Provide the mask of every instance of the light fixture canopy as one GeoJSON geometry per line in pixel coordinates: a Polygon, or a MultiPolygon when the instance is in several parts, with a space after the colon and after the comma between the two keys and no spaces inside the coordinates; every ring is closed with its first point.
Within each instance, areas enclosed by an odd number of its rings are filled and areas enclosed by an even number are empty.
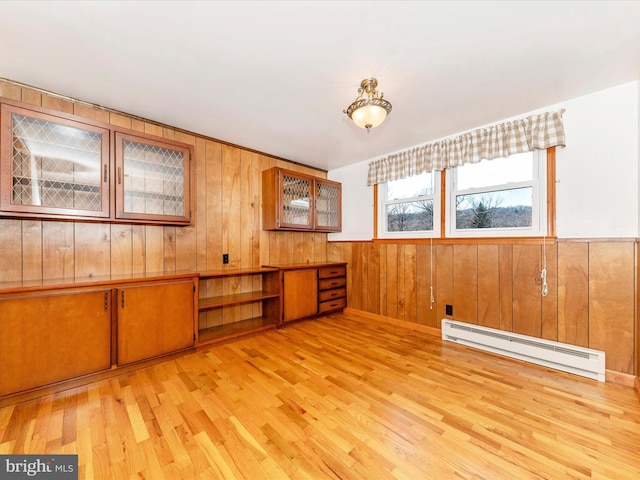
{"type": "Polygon", "coordinates": [[[392,107],[391,103],[383,98],[384,94],[379,94],[377,90],[378,81],[374,78],[363,79],[358,90],[359,95],[349,107],[344,111],[354,122],[358,126],[366,129],[368,133],[370,129],[380,125],[391,111],[392,107]]]}

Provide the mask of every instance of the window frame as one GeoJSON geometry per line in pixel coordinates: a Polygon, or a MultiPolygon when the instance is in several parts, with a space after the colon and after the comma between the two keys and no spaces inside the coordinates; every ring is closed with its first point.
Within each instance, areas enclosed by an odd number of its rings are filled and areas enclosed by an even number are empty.
{"type": "Polygon", "coordinates": [[[532,153],[532,179],[528,181],[511,182],[492,185],[484,187],[461,190],[457,190],[457,169],[465,166],[448,169],[445,201],[446,205],[445,224],[446,236],[451,238],[484,237],[529,237],[546,236],[547,223],[546,166],[546,151],[535,149],[532,153]],[[456,197],[460,195],[471,195],[481,193],[488,193],[532,187],[532,227],[481,228],[465,229],[456,229],[456,197]]]}
{"type": "Polygon", "coordinates": [[[387,239],[401,239],[405,238],[409,239],[420,238],[436,238],[440,237],[441,219],[441,193],[442,183],[440,178],[441,172],[437,171],[433,171],[433,186],[434,190],[432,194],[422,196],[405,198],[389,201],[387,199],[387,182],[376,185],[377,189],[376,209],[376,238],[387,239]],[[405,231],[386,231],[387,222],[386,207],[391,204],[405,203],[422,200],[433,200],[433,230],[405,231]]]}
{"type": "Polygon", "coordinates": [[[436,191],[434,195],[434,229],[429,236],[424,231],[414,232],[384,232],[385,212],[386,183],[381,183],[374,185],[374,240],[389,241],[400,241],[404,239],[445,239],[450,241],[489,238],[497,239],[551,237],[556,236],[556,147],[550,147],[543,150],[536,150],[538,175],[539,191],[538,205],[539,209],[539,223],[537,232],[529,230],[516,235],[509,229],[505,229],[492,235],[486,235],[487,229],[474,229],[474,235],[458,235],[452,236],[449,230],[450,216],[448,212],[451,195],[450,178],[453,173],[450,168],[442,171],[433,171],[440,177],[435,180],[436,191]],[[436,219],[436,209],[439,217],[436,219]]]}

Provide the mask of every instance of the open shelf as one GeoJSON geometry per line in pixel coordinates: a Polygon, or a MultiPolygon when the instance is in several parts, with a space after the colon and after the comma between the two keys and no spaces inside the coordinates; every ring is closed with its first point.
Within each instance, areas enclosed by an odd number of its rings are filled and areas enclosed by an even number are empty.
{"type": "Polygon", "coordinates": [[[198,345],[202,345],[228,339],[234,337],[263,330],[275,328],[276,324],[269,319],[262,316],[220,325],[214,326],[199,330],[198,345]]]}
{"type": "Polygon", "coordinates": [[[199,300],[199,310],[201,311],[214,308],[218,308],[226,306],[230,306],[251,303],[265,299],[274,298],[279,298],[280,294],[279,292],[275,293],[271,292],[257,291],[250,292],[213,297],[205,298],[199,300]]]}
{"type": "MultiPolygon", "coordinates": [[[[256,289],[237,293],[233,292],[227,294],[198,298],[198,332],[197,345],[199,346],[254,332],[276,327],[280,323],[281,301],[281,284],[279,268],[258,268],[220,270],[201,272],[199,280],[201,293],[206,290],[206,282],[212,280],[234,280],[238,281],[242,278],[254,279],[249,283],[256,289]],[[239,312],[251,318],[236,318],[239,312]],[[234,320],[225,322],[226,315],[234,320]],[[261,312],[261,316],[254,315],[261,312]]],[[[216,291],[223,284],[217,283],[216,291]]]]}

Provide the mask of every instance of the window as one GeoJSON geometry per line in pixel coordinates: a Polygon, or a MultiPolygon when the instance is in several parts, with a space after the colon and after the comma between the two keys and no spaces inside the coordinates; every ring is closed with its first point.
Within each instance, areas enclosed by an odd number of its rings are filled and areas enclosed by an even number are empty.
{"type": "Polygon", "coordinates": [[[388,182],[380,185],[378,207],[380,208],[378,218],[380,219],[378,237],[383,238],[402,238],[438,236],[440,223],[439,186],[439,172],[429,172],[407,178],[388,182]]]}
{"type": "Polygon", "coordinates": [[[546,197],[544,186],[544,162],[540,160],[546,158],[544,151],[535,151],[492,160],[485,160],[477,164],[468,164],[448,170],[448,214],[446,218],[447,232],[451,237],[472,236],[531,236],[544,235],[546,212],[546,197]]]}
{"type": "Polygon", "coordinates": [[[446,205],[441,205],[440,182],[440,173],[436,171],[378,184],[378,238],[393,238],[440,237],[441,214],[445,216],[446,237],[535,236],[546,235],[547,198],[546,187],[546,150],[537,150],[502,158],[446,169],[446,205]]]}

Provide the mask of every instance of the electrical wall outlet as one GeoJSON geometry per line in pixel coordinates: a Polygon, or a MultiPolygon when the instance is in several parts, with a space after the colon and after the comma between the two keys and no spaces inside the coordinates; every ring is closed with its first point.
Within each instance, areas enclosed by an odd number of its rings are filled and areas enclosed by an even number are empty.
{"type": "Polygon", "coordinates": [[[225,253],[225,254],[222,255],[222,263],[224,264],[228,264],[229,262],[229,255],[225,253]]]}
{"type": "Polygon", "coordinates": [[[453,306],[448,304],[446,304],[445,309],[445,314],[448,315],[452,316],[453,314],[453,306]]]}

